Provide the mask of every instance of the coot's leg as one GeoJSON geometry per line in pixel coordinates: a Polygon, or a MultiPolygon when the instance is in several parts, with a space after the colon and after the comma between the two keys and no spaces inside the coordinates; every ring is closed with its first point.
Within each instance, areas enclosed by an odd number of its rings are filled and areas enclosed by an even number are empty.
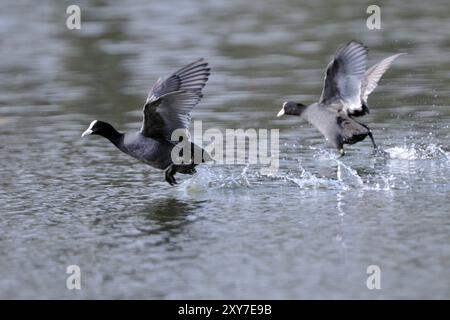
{"type": "Polygon", "coordinates": [[[374,149],[378,149],[378,148],[375,142],[372,134],[370,128],[366,125],[362,123],[358,122],[360,124],[368,130],[368,135],[371,140],[371,141],[373,145],[374,149]]]}
{"type": "Polygon", "coordinates": [[[375,142],[372,134],[370,130],[369,129],[368,135],[372,142],[374,149],[378,149],[378,148],[375,142]]]}
{"type": "Polygon", "coordinates": [[[176,180],[174,177],[175,173],[176,175],[177,170],[176,166],[173,164],[171,164],[165,171],[165,180],[171,185],[177,184],[176,180]]]}
{"type": "Polygon", "coordinates": [[[345,155],[344,146],[344,142],[342,137],[340,136],[338,137],[335,138],[335,139],[332,143],[334,147],[338,150],[339,154],[339,158],[344,156],[345,155]]]}

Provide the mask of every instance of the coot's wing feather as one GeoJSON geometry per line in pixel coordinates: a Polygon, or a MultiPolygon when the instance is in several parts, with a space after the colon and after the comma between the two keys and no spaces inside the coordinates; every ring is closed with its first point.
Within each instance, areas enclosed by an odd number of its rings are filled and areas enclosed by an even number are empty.
{"type": "Polygon", "coordinates": [[[343,104],[344,111],[350,114],[358,110],[362,110],[361,97],[361,84],[366,68],[368,49],[362,44],[355,41],[351,41],[343,47],[339,49],[334,58],[328,65],[324,81],[324,86],[320,100],[321,104],[328,104],[339,101],[343,104]]]}
{"type": "Polygon", "coordinates": [[[202,90],[206,83],[210,74],[210,69],[207,62],[201,59],[191,63],[180,69],[164,80],[160,79],[156,82],[149,94],[143,109],[144,117],[141,132],[144,136],[155,138],[162,138],[170,140],[172,133],[175,129],[188,129],[190,122],[190,114],[192,110],[198,103],[202,97],[202,90]]]}
{"type": "Polygon", "coordinates": [[[395,59],[396,59],[400,56],[406,53],[399,53],[386,58],[377,64],[368,69],[365,73],[364,80],[363,78],[361,89],[361,98],[366,104],[369,95],[374,91],[383,75],[390,67],[395,59]]]}
{"type": "Polygon", "coordinates": [[[153,138],[162,138],[170,140],[173,131],[177,129],[188,129],[190,122],[190,114],[193,108],[200,100],[202,96],[193,92],[185,91],[175,91],[162,96],[156,100],[146,104],[144,107],[144,118],[141,133],[145,136],[153,138]]]}
{"type": "Polygon", "coordinates": [[[362,140],[366,137],[368,133],[368,129],[350,117],[345,116],[343,117],[338,117],[337,120],[338,126],[340,127],[340,131],[339,131],[341,138],[344,143],[352,144],[362,140]]]}

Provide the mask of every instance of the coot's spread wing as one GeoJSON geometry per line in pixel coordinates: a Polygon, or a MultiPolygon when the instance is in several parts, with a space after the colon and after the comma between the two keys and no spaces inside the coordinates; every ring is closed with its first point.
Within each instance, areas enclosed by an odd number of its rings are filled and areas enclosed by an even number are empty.
{"type": "Polygon", "coordinates": [[[324,81],[324,86],[320,100],[320,103],[327,105],[337,101],[341,102],[345,111],[349,114],[362,110],[361,97],[361,84],[366,68],[368,49],[362,44],[356,41],[352,41],[337,51],[334,58],[328,65],[324,81]]]}
{"type": "Polygon", "coordinates": [[[369,95],[373,92],[376,87],[377,87],[378,83],[383,75],[391,65],[395,59],[402,55],[406,53],[399,53],[386,58],[377,64],[368,69],[365,73],[364,80],[363,78],[361,89],[361,99],[366,103],[369,95]]]}
{"type": "Polygon", "coordinates": [[[141,133],[145,136],[153,138],[162,138],[170,140],[172,133],[175,129],[188,129],[190,122],[190,114],[192,110],[198,103],[202,97],[201,92],[207,81],[210,74],[208,64],[202,58],[183,67],[164,80],[160,78],[154,85],[149,94],[143,109],[144,117],[141,129],[141,133]]]}

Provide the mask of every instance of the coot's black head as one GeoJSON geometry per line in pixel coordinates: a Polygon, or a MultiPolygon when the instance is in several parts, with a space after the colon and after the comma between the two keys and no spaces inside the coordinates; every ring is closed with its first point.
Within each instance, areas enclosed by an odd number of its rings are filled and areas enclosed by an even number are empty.
{"type": "Polygon", "coordinates": [[[112,133],[116,132],[116,131],[113,127],[113,126],[108,123],[101,121],[97,120],[93,120],[95,121],[92,121],[88,128],[83,132],[81,136],[83,137],[87,135],[95,134],[107,137],[108,136],[112,133]]]}
{"type": "Polygon", "coordinates": [[[101,121],[97,120],[93,120],[95,121],[92,121],[88,128],[82,133],[81,137],[88,135],[94,134],[102,136],[108,139],[109,140],[120,149],[123,143],[123,134],[116,131],[114,127],[108,123],[101,121]]]}
{"type": "Polygon", "coordinates": [[[293,115],[300,116],[307,106],[300,103],[299,103],[291,101],[287,101],[282,104],[282,108],[277,115],[277,117],[281,117],[283,115],[293,115]]]}

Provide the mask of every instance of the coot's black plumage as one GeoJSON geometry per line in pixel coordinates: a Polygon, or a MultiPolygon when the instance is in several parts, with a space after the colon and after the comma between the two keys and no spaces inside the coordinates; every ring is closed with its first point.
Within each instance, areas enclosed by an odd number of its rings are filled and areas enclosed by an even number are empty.
{"type": "MultiPolygon", "coordinates": [[[[180,142],[171,140],[174,129],[182,129],[187,132],[190,122],[190,115],[192,110],[198,103],[202,97],[202,90],[210,76],[210,69],[207,63],[202,58],[183,67],[165,79],[159,79],[151,89],[143,108],[143,123],[140,131],[121,133],[114,129],[111,124],[97,120],[92,121],[87,130],[83,132],[82,137],[91,134],[96,134],[105,137],[121,151],[151,166],[165,171],[165,180],[172,185],[176,183],[174,176],[177,172],[191,174],[195,172],[195,166],[207,159],[207,155],[202,148],[189,142],[191,149],[191,160],[188,164],[172,160],[172,149],[180,142]]],[[[189,136],[186,132],[185,138],[189,136]]]]}
{"type": "Polygon", "coordinates": [[[337,51],[334,58],[328,65],[324,81],[324,87],[319,102],[307,105],[290,101],[284,102],[281,110],[277,116],[281,116],[285,114],[300,116],[317,128],[333,146],[339,150],[340,154],[344,154],[343,144],[353,144],[362,140],[369,136],[374,147],[377,148],[370,130],[366,125],[355,120],[355,118],[369,113],[367,101],[369,95],[376,88],[379,81],[395,59],[404,53],[396,54],[383,60],[366,71],[368,48],[361,43],[356,41],[351,41],[337,51]]]}

